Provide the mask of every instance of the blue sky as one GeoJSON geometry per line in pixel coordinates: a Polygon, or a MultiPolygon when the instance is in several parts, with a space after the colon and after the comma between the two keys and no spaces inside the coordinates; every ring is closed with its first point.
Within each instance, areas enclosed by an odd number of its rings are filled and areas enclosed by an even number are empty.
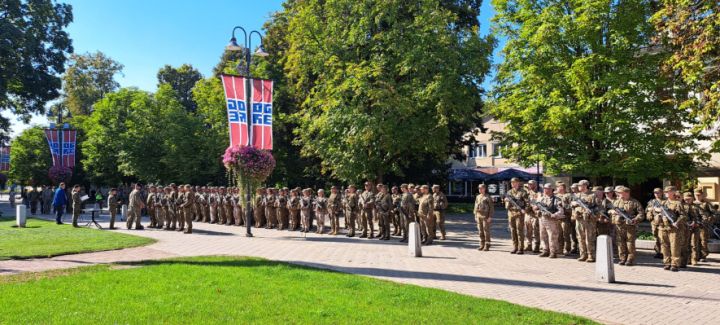
{"type": "MultiPolygon", "coordinates": [[[[100,51],[124,65],[123,74],[116,77],[122,87],[135,87],[153,92],[156,88],[156,73],[165,64],[176,66],[186,63],[193,65],[205,76],[209,75],[229,40],[232,28],[238,24],[249,30],[261,30],[263,23],[270,17],[271,13],[281,9],[282,0],[210,0],[202,1],[180,0],[124,0],[120,1],[104,0],[64,0],[73,6],[74,21],[68,29],[76,53],[82,53],[100,51]]],[[[493,12],[489,0],[484,0],[480,17],[482,34],[488,33],[493,12]]],[[[27,126],[16,122],[13,126],[13,134],[17,134],[27,126]]],[[[47,120],[43,117],[34,117],[30,124],[46,124],[47,120]]],[[[257,45],[257,38],[252,42],[257,45]]]]}

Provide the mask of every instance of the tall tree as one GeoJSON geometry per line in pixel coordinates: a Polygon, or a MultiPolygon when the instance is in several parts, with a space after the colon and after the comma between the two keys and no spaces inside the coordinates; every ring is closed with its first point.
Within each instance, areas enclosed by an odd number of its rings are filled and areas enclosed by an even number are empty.
{"type": "MultiPolygon", "coordinates": [[[[73,51],[70,39],[65,29],[73,20],[71,6],[67,4],[58,4],[50,0],[5,0],[0,3],[0,51],[0,110],[8,109],[28,122],[32,113],[43,113],[47,102],[58,97],[61,84],[59,74],[63,73],[67,54],[73,51]]],[[[4,134],[9,129],[9,121],[3,115],[0,119],[0,131],[4,134]]]]}
{"type": "Polygon", "coordinates": [[[43,128],[37,126],[26,129],[11,142],[11,163],[8,178],[21,184],[37,185],[50,183],[48,172],[52,164],[52,158],[43,128]]]}
{"type": "Polygon", "coordinates": [[[93,105],[107,94],[115,90],[119,87],[119,83],[113,78],[122,71],[123,65],[114,60],[103,53],[98,51],[94,53],[88,53],[79,55],[75,54],[71,55],[69,64],[63,79],[64,101],[66,106],[73,115],[86,115],[90,114],[93,105]]]}
{"type": "Polygon", "coordinates": [[[694,126],[695,134],[710,129],[715,130],[711,134],[714,138],[714,150],[720,151],[720,2],[708,0],[662,0],[658,12],[654,15],[652,20],[658,31],[657,47],[662,47],[661,51],[668,51],[672,54],[666,59],[664,67],[668,73],[678,72],[680,78],[688,86],[689,94],[684,94],[673,98],[681,110],[688,110],[701,122],[694,126]]]}
{"type": "Polygon", "coordinates": [[[685,131],[686,126],[694,122],[687,112],[675,110],[666,100],[674,88],[670,77],[660,72],[658,68],[665,57],[647,50],[654,29],[648,19],[652,15],[651,0],[608,1],[604,0],[549,0],[493,0],[496,13],[493,29],[498,36],[507,38],[497,76],[498,82],[489,114],[508,124],[505,132],[495,135],[505,146],[504,155],[526,165],[542,162],[550,173],[564,173],[626,179],[633,183],[656,177],[672,177],[692,171],[697,150],[692,138],[685,131]]]}
{"type": "Polygon", "coordinates": [[[189,112],[195,112],[196,108],[196,104],[192,99],[192,90],[196,82],[202,79],[202,74],[190,64],[184,64],[179,67],[175,68],[169,65],[166,65],[158,71],[157,75],[159,86],[163,84],[169,84],[176,93],[181,105],[189,112]]]}
{"type": "Polygon", "coordinates": [[[287,61],[283,65],[289,84],[301,107],[295,116],[299,127],[294,130],[303,155],[320,158],[323,173],[347,181],[356,181],[362,178],[382,179],[386,175],[399,174],[415,160],[430,157],[441,161],[454,151],[462,133],[476,126],[482,104],[482,82],[490,67],[489,58],[494,42],[492,37],[481,37],[476,27],[458,26],[458,14],[442,6],[438,1],[422,0],[411,4],[404,1],[351,0],[328,2],[316,0],[292,2],[285,10],[289,12],[287,61]]]}

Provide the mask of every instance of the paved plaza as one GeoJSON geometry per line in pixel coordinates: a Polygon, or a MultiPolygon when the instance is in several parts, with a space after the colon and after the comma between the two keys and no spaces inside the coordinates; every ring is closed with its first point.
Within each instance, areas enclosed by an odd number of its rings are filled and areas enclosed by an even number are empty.
{"type": "MultiPolygon", "coordinates": [[[[598,283],[594,279],[594,264],[576,261],[574,257],[563,257],[553,260],[539,258],[537,254],[513,255],[508,253],[511,248],[504,211],[498,211],[493,226],[494,239],[493,246],[489,252],[478,252],[475,225],[470,215],[450,215],[448,225],[448,240],[423,248],[423,258],[410,258],[407,246],[394,240],[385,241],[262,229],[254,229],[255,238],[245,238],[245,227],[213,225],[204,223],[194,223],[193,235],[185,235],[179,232],[148,229],[141,231],[117,230],[126,233],[154,238],[159,241],[150,246],[112,251],[62,256],[46,259],[0,261],[0,274],[5,274],[82,266],[90,264],[145,260],[181,256],[221,255],[253,256],[374,277],[399,282],[437,288],[480,297],[503,300],[523,305],[584,316],[607,324],[718,324],[720,320],[720,255],[711,254],[709,262],[676,273],[662,270],[659,259],[653,259],[650,252],[641,250],[636,267],[615,266],[617,284],[598,283]]],[[[9,208],[5,203],[4,214],[9,215],[9,208]]]]}

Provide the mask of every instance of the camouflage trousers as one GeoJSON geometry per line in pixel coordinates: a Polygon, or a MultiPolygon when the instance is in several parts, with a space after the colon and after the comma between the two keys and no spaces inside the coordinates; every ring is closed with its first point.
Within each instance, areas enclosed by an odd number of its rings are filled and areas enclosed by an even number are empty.
{"type": "Polygon", "coordinates": [[[370,237],[373,237],[374,233],[374,221],[373,223],[374,209],[362,209],[359,220],[362,227],[362,237],[368,236],[368,230],[370,230],[370,237]]]}
{"type": "Polygon", "coordinates": [[[619,256],[620,261],[627,263],[634,264],[635,260],[636,251],[635,242],[636,238],[637,226],[633,225],[622,224],[618,224],[615,228],[616,228],[615,235],[619,256]]]}
{"type": "Polygon", "coordinates": [[[541,242],[540,233],[540,220],[533,214],[525,214],[524,225],[525,237],[527,241],[527,245],[526,246],[528,250],[533,250],[534,252],[538,252],[540,248],[540,240],[541,242]]]}
{"type": "Polygon", "coordinates": [[[577,221],[576,228],[579,244],[579,249],[581,258],[586,257],[589,259],[594,259],[595,254],[596,250],[596,221],[582,219],[577,221]]]}
{"type": "Polygon", "coordinates": [[[560,230],[560,224],[559,220],[552,218],[544,217],[539,220],[540,228],[540,235],[543,245],[544,254],[562,254],[562,248],[558,245],[558,241],[560,230]]]}
{"type": "Polygon", "coordinates": [[[663,255],[663,265],[668,266],[679,267],[681,262],[681,255],[682,243],[681,245],[682,235],[680,232],[685,230],[683,229],[677,229],[669,227],[660,226],[658,230],[661,244],[661,251],[663,255]]]}
{"type": "Polygon", "coordinates": [[[485,246],[490,244],[491,240],[491,217],[487,215],[480,213],[476,213],[475,216],[479,236],[479,240],[480,248],[484,248],[485,246]]]}
{"type": "Polygon", "coordinates": [[[508,219],[509,227],[513,244],[513,249],[515,250],[524,251],[524,215],[520,212],[508,211],[508,219]]]}
{"type": "Polygon", "coordinates": [[[289,218],[289,227],[291,230],[295,230],[298,228],[300,219],[299,217],[300,211],[295,209],[290,209],[292,210],[289,210],[290,215],[289,218]]]}

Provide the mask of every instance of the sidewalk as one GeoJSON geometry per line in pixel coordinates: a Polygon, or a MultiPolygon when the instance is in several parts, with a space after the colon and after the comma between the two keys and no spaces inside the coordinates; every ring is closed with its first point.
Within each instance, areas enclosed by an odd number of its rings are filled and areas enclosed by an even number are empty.
{"type": "Polygon", "coordinates": [[[180,256],[223,255],[253,256],[374,277],[398,282],[438,288],[475,296],[503,300],[528,306],[585,316],[604,323],[631,324],[718,324],[720,320],[720,264],[717,255],[712,255],[709,262],[674,273],[662,269],[658,260],[651,257],[650,252],[642,251],[635,267],[615,266],[617,284],[604,284],[593,281],[595,264],[580,262],[571,257],[552,260],[539,258],[535,254],[515,255],[509,254],[510,246],[505,218],[499,213],[494,220],[493,233],[496,239],[490,252],[477,252],[476,230],[471,216],[451,216],[448,221],[448,240],[423,248],[424,258],[409,257],[407,246],[394,241],[384,241],[311,234],[261,229],[254,229],[255,238],[244,238],[245,228],[195,223],[193,235],[152,229],[141,231],[118,230],[125,233],[155,238],[159,242],[146,247],[25,261],[0,261],[0,271],[11,273],[101,263],[180,256]]]}

